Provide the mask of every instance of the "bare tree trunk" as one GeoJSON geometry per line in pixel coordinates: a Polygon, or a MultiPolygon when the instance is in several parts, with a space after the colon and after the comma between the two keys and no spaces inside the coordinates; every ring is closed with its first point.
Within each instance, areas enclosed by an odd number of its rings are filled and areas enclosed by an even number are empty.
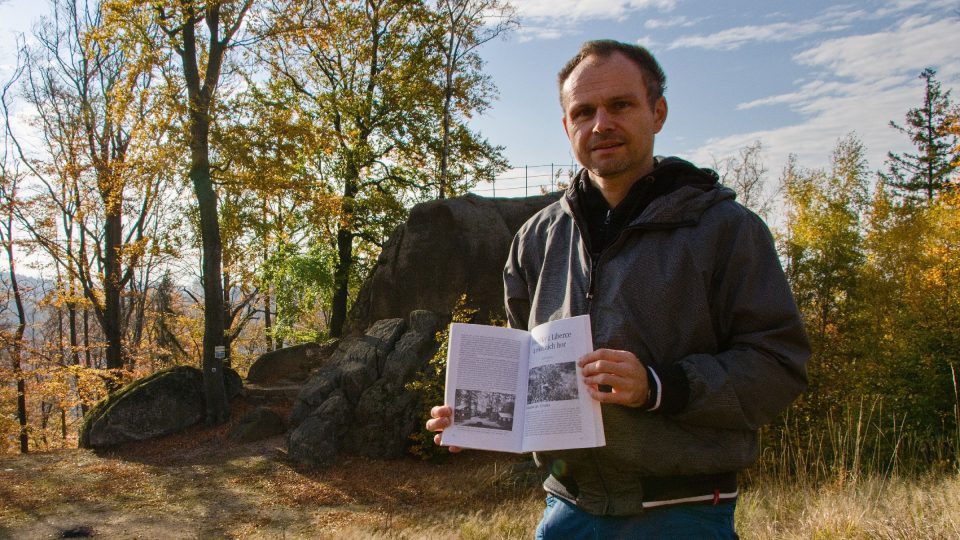
{"type": "MultiPolygon", "coordinates": [[[[231,276],[228,271],[222,270],[222,288],[223,300],[222,305],[223,309],[224,333],[224,356],[222,360],[225,366],[230,366],[232,355],[232,342],[236,335],[233,328],[234,324],[233,309],[231,298],[231,292],[233,285],[231,281],[231,276]]],[[[222,266],[229,266],[232,262],[228,260],[222,266]]]]}
{"type": "Polygon", "coordinates": [[[121,258],[121,249],[123,245],[122,230],[122,217],[119,211],[119,204],[115,204],[116,208],[106,216],[105,230],[104,277],[103,284],[104,290],[103,329],[105,340],[107,344],[106,355],[106,368],[111,369],[122,369],[125,365],[124,352],[122,347],[121,302],[122,285],[121,280],[122,263],[121,258]]]}
{"type": "Polygon", "coordinates": [[[448,172],[448,163],[450,151],[450,127],[452,111],[451,111],[453,92],[454,55],[452,52],[454,49],[454,32],[451,32],[449,38],[450,42],[448,46],[452,53],[448,55],[447,60],[442,121],[442,136],[441,159],[438,199],[445,199],[449,189],[448,172]]]}
{"type": "Polygon", "coordinates": [[[17,394],[17,417],[19,425],[19,441],[21,453],[28,453],[28,445],[27,414],[26,403],[26,386],[22,371],[23,336],[25,332],[26,324],[25,308],[16,274],[12,235],[12,216],[8,216],[5,225],[5,246],[8,262],[10,284],[16,306],[17,326],[15,330],[11,353],[12,366],[16,380],[17,394]]]}
{"type": "Polygon", "coordinates": [[[274,340],[272,334],[271,294],[269,287],[263,292],[264,314],[264,327],[267,349],[268,352],[275,350],[274,340]]]}
{"type": "Polygon", "coordinates": [[[27,453],[29,449],[28,426],[27,428],[28,421],[26,405],[26,385],[21,370],[19,357],[16,361],[15,366],[17,393],[17,415],[19,427],[19,445],[21,453],[27,453]]]}
{"type": "Polygon", "coordinates": [[[353,236],[352,232],[345,228],[339,228],[337,234],[337,243],[338,261],[336,266],[334,278],[335,282],[335,289],[332,301],[332,310],[329,331],[331,337],[341,337],[346,318],[349,290],[349,280],[353,262],[352,250],[353,236]]]}
{"type": "Polygon", "coordinates": [[[219,229],[217,203],[210,176],[208,138],[209,122],[205,115],[192,114],[193,118],[191,132],[193,136],[191,158],[192,163],[190,174],[199,208],[202,243],[202,279],[204,294],[204,330],[202,359],[207,419],[208,425],[218,425],[226,421],[229,415],[222,361],[215,356],[217,347],[225,346],[223,300],[223,293],[221,285],[221,262],[222,246],[219,229]]]}
{"type": "Polygon", "coordinates": [[[350,170],[345,182],[341,223],[347,223],[338,227],[336,243],[338,258],[334,274],[334,292],[332,300],[329,334],[332,337],[341,337],[346,318],[349,292],[349,282],[353,264],[353,247],[354,233],[351,225],[353,210],[352,200],[356,193],[356,179],[360,173],[350,170]]]}
{"type": "Polygon", "coordinates": [[[202,8],[189,4],[184,6],[184,17],[179,28],[167,33],[179,34],[182,48],[176,50],[181,59],[189,103],[190,163],[189,176],[193,186],[199,209],[202,250],[202,281],[204,293],[204,329],[202,359],[207,425],[223,424],[230,417],[229,405],[226,394],[223,362],[216,355],[216,347],[225,347],[225,325],[222,282],[222,244],[218,219],[218,203],[211,176],[209,144],[210,116],[214,93],[219,82],[221,67],[226,55],[228,44],[250,5],[248,0],[242,8],[232,28],[221,28],[220,6],[212,4],[202,8]],[[195,27],[202,19],[210,32],[207,51],[198,51],[198,41],[195,27]],[[200,60],[206,56],[205,72],[201,75],[200,60]]]}
{"type": "MultiPolygon", "coordinates": [[[[267,348],[267,352],[275,350],[274,340],[272,334],[271,292],[271,287],[269,283],[263,283],[263,290],[264,320],[264,331],[267,348]]],[[[269,249],[269,233],[264,235],[263,258],[264,263],[268,262],[270,256],[269,249]]],[[[262,213],[262,219],[263,223],[268,223],[268,203],[265,197],[261,207],[262,213]]]]}
{"type": "MultiPolygon", "coordinates": [[[[91,356],[89,314],[89,309],[85,307],[83,311],[83,338],[85,358],[85,366],[89,368],[95,367],[91,356]]],[[[95,366],[98,368],[101,366],[95,366]]]]}

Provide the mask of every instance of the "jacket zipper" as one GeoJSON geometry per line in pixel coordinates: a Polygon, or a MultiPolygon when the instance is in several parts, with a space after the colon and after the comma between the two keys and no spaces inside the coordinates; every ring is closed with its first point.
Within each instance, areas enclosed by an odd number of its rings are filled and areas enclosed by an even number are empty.
{"type": "MultiPolygon", "coordinates": [[[[588,307],[594,296],[595,279],[600,265],[600,260],[602,257],[602,252],[594,256],[593,254],[589,254],[591,262],[590,265],[590,274],[586,298],[588,301],[588,307]]],[[[604,239],[606,239],[612,219],[612,209],[608,209],[603,224],[602,235],[604,239]]]]}

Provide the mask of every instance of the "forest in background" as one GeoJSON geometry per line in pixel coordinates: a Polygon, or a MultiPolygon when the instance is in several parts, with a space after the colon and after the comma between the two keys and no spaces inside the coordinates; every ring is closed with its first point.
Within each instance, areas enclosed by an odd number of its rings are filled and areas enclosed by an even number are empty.
{"type": "Polygon", "coordinates": [[[483,69],[477,48],[517,26],[513,10],[498,0],[255,2],[56,1],[20,51],[17,74],[4,85],[3,222],[10,270],[4,381],[4,434],[9,430],[7,408],[24,394],[30,419],[26,436],[38,448],[71,436],[79,413],[111,387],[169,364],[188,363],[203,367],[208,422],[218,424],[229,414],[218,350],[240,371],[254,354],[292,343],[341,334],[351,300],[386,239],[415,202],[462,194],[479,179],[489,178],[505,166],[500,150],[469,128],[468,119],[486,108],[495,91],[483,69]],[[54,286],[40,294],[36,319],[27,322],[16,270],[42,275],[54,286]]]}
{"type": "MultiPolygon", "coordinates": [[[[241,373],[258,354],[281,346],[340,335],[351,300],[387,237],[416,202],[459,195],[507,166],[499,148],[468,128],[469,117],[483,112],[496,92],[476,51],[517,24],[510,6],[497,0],[170,3],[114,0],[90,3],[57,0],[20,55],[18,74],[3,87],[4,131],[0,232],[7,267],[0,360],[0,443],[7,452],[73,446],[82,412],[116,385],[174,364],[203,367],[211,424],[227,414],[222,377],[211,376],[218,345],[241,373]],[[44,282],[19,280],[20,272],[45,276],[44,282]]],[[[916,109],[890,112],[892,127],[911,139],[915,152],[891,155],[881,171],[870,171],[856,134],[839,134],[830,170],[811,170],[794,160],[773,180],[762,162],[759,142],[713,165],[744,204],[779,224],[775,232],[781,256],[814,346],[809,390],[764,437],[783,467],[806,473],[820,461],[799,458],[789,450],[804,448],[848,459],[850,470],[955,466],[960,448],[956,370],[960,365],[960,260],[958,111],[930,69],[916,109]]]]}

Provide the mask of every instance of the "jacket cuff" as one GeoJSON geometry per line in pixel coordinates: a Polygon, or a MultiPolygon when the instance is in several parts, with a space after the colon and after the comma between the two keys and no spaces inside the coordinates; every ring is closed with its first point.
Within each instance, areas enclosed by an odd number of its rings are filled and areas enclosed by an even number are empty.
{"type": "Polygon", "coordinates": [[[680,364],[672,364],[664,369],[659,373],[649,366],[645,366],[650,387],[650,395],[644,407],[647,411],[668,414],[676,414],[682,412],[686,406],[689,398],[689,383],[685,371],[680,364]]]}

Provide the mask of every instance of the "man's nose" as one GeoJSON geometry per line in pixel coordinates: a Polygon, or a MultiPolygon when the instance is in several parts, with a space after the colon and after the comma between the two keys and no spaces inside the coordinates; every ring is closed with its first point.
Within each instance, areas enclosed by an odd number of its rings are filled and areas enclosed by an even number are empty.
{"type": "Polygon", "coordinates": [[[593,132],[600,133],[613,129],[613,121],[612,116],[602,107],[596,110],[594,118],[594,125],[593,132]]]}

